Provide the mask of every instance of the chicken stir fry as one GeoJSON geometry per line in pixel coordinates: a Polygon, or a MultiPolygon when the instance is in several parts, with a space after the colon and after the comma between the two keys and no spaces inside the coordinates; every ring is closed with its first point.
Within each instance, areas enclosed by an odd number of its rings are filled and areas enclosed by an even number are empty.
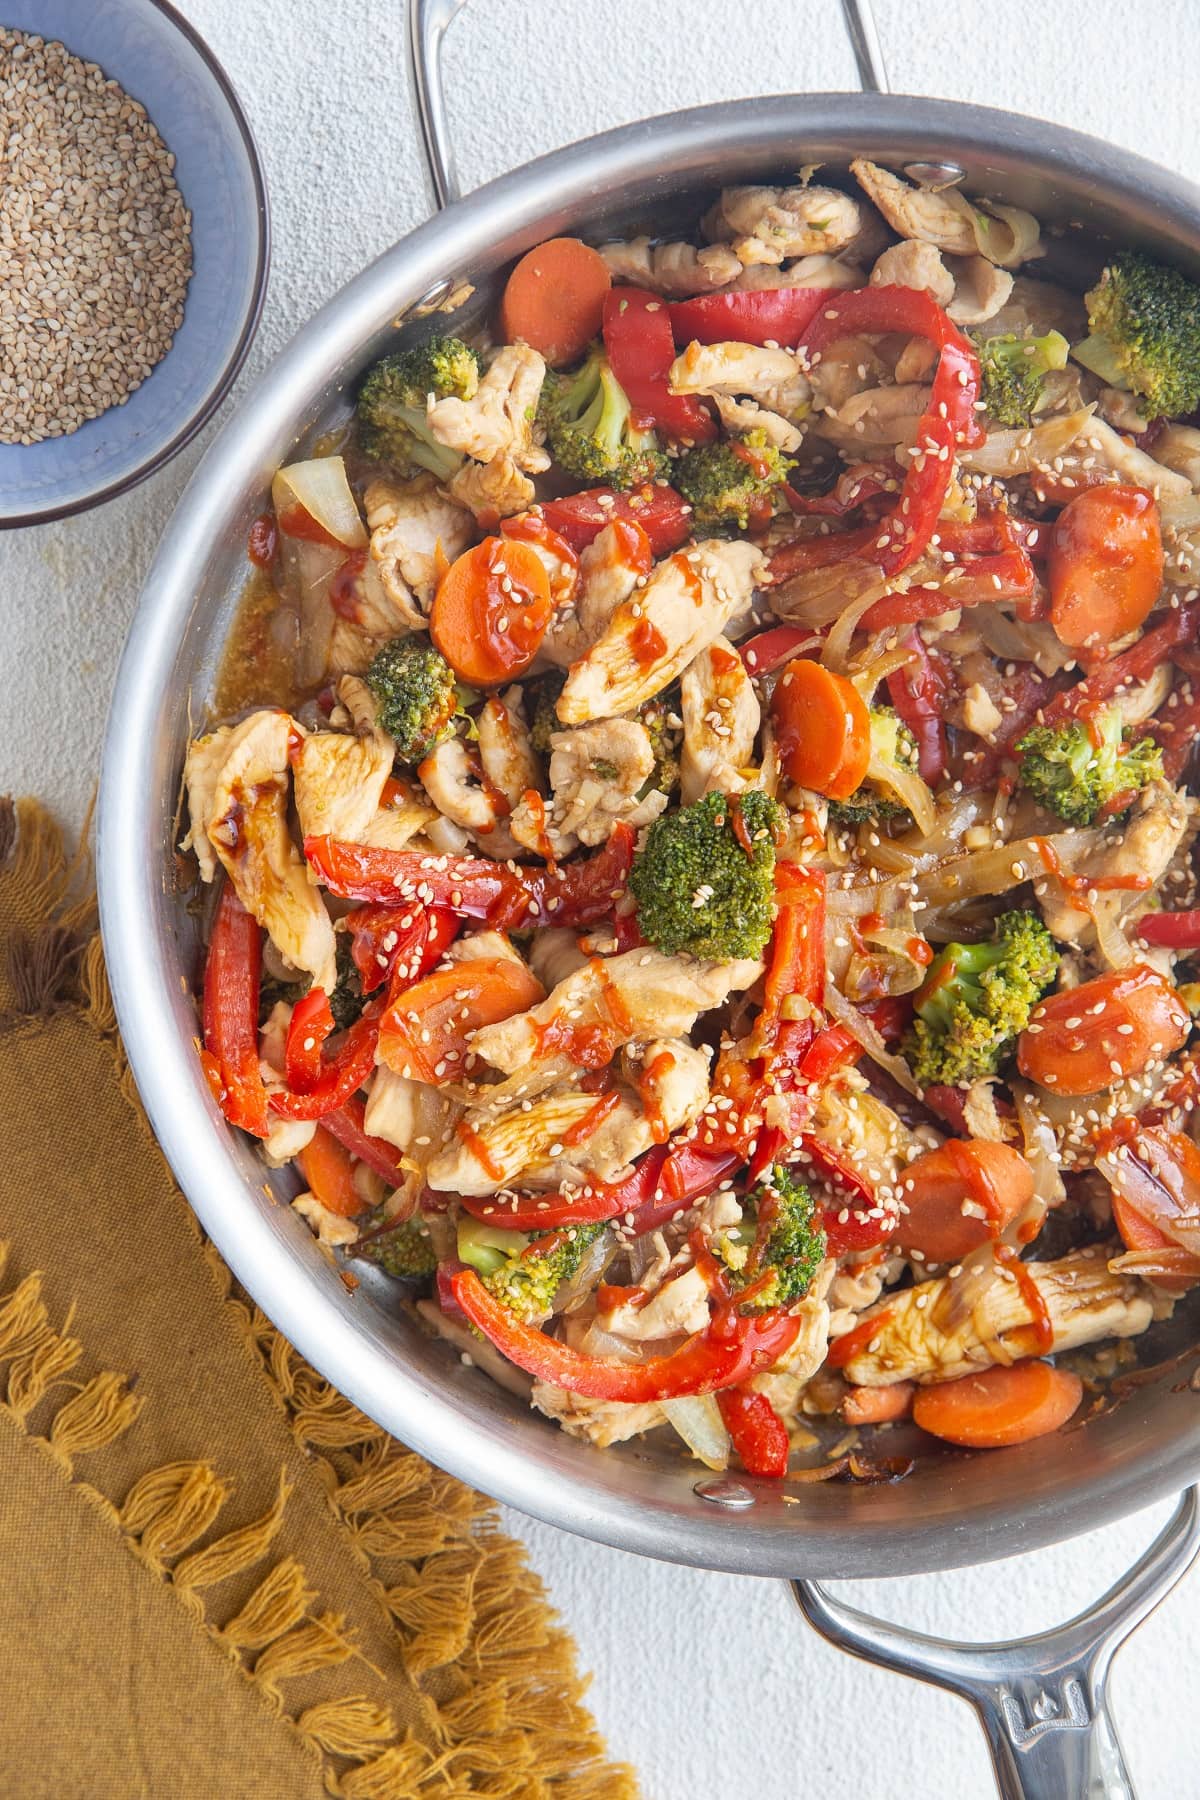
{"type": "Polygon", "coordinates": [[[295,675],[193,740],[185,763],[186,849],[216,893],[204,981],[202,1056],[216,1102],[274,1165],[295,1163],[295,1209],[330,1255],[381,1270],[425,1322],[567,1432],[601,1446],[671,1430],[702,1464],[780,1478],[826,1419],[839,1436],[911,1418],[925,1435],[975,1449],[1023,1442],[1073,1418],[1102,1351],[1113,1362],[1200,1283],[1200,900],[1195,871],[1200,597],[1200,292],[1171,268],[1119,251],[1084,295],[1039,278],[1039,222],[986,196],[928,190],[861,158],[843,179],[725,189],[686,239],[540,245],[515,266],[489,333],[408,343],[366,373],[342,451],[284,467],[274,482],[273,641],[295,646],[295,675]]]}

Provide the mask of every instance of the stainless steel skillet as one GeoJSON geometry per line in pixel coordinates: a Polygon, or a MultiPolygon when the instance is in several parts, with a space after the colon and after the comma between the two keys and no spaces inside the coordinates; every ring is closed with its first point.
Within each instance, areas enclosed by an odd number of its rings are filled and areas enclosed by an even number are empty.
{"type": "MultiPolygon", "coordinates": [[[[1005,1452],[929,1458],[905,1483],[885,1488],[703,1481],[665,1445],[600,1451],[566,1438],[428,1337],[397,1308],[384,1282],[349,1294],[286,1204],[287,1177],[271,1176],[214,1112],[193,1048],[197,942],[172,855],[178,779],[190,721],[203,717],[246,572],[244,542],[277,467],[297,446],[345,415],[356,375],[395,341],[396,332],[466,280],[476,291],[457,319],[465,329],[485,318],[514,256],[560,231],[603,237],[691,227],[717,185],[784,176],[806,162],[822,162],[835,176],[858,153],[900,169],[915,163],[961,167],[968,189],[1021,205],[1060,231],[1052,255],[1085,261],[1105,239],[1142,244],[1200,277],[1200,190],[1146,162],[1074,132],[983,108],[881,94],[775,97],[708,107],[630,125],[556,152],[459,200],[446,144],[437,67],[439,38],[463,0],[409,0],[414,75],[434,185],[446,208],[356,278],[295,337],[215,441],[183,495],[152,567],[119,673],[104,754],[99,835],[100,903],[112,982],[128,1053],[153,1125],[204,1227],[257,1302],[311,1361],[371,1416],[454,1474],[549,1522],[630,1550],[707,1567],[790,1578],[903,1574],[955,1567],[1053,1543],[1178,1492],[1200,1474],[1200,1417],[1196,1397],[1168,1373],[1086,1428],[1005,1452]]],[[[963,1653],[858,1619],[805,1579],[796,1594],[813,1623],[847,1648],[962,1692],[982,1710],[1003,1791],[1061,1799],[1131,1792],[1103,1705],[1103,1675],[1111,1649],[1159,1599],[1200,1545],[1197,1505],[1190,1495],[1146,1561],[1085,1622],[1023,1645],[963,1653]]],[[[863,78],[882,88],[870,30],[850,1],[863,78]]],[[[1196,1333],[1182,1315],[1149,1349],[1166,1356],[1196,1333]]]]}

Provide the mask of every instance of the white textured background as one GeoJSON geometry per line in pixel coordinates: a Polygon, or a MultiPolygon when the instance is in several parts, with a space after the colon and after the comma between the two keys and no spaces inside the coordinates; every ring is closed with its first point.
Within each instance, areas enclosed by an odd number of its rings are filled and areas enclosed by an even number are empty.
{"type": "MultiPolygon", "coordinates": [[[[595,1676],[592,1699],[613,1751],[639,1765],[647,1800],[786,1800],[815,1791],[825,1800],[983,1800],[993,1792],[981,1738],[960,1702],[839,1656],[806,1630],[782,1586],[649,1564],[510,1516],[549,1583],[595,1676]]],[[[264,324],[231,406],[294,328],[360,266],[423,217],[427,206],[404,75],[401,0],[177,0],[223,61],[247,108],[264,157],[273,207],[275,254],[264,324]]],[[[448,38],[448,89],[464,181],[469,187],[535,154],[616,123],[682,106],[757,93],[851,87],[854,76],[834,0],[759,0],[747,7],[702,0],[476,0],[448,38]]],[[[875,0],[884,51],[895,90],[985,102],[1082,127],[1199,177],[1193,93],[1200,56],[1200,10],[1193,0],[1091,0],[1086,8],[1045,0],[875,0]]],[[[41,792],[77,823],[95,782],[105,710],[123,635],[160,530],[205,440],[132,495],[90,516],[0,539],[0,787],[41,792]]],[[[1166,1515],[1162,1508],[1054,1551],[951,1577],[859,1585],[853,1598],[919,1627],[983,1638],[1040,1628],[1080,1607],[1118,1575],[1166,1515]]],[[[1200,1711],[1195,1700],[1195,1579],[1166,1602],[1124,1655],[1114,1678],[1116,1710],[1143,1800],[1196,1800],[1200,1793],[1200,1711]]]]}

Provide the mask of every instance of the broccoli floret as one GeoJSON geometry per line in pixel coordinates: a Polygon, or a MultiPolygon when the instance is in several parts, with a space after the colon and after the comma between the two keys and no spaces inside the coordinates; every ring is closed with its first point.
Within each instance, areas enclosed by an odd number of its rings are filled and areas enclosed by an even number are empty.
{"type": "Polygon", "coordinates": [[[526,683],[524,689],[525,715],[528,722],[532,747],[540,755],[547,758],[551,755],[550,736],[565,729],[557,716],[556,707],[566,681],[566,671],[552,669],[526,683]]]}
{"type": "Polygon", "coordinates": [[[478,1272],[486,1288],[525,1322],[536,1322],[548,1316],[557,1288],[577,1271],[588,1248],[608,1228],[604,1222],[574,1226],[540,1236],[492,1227],[463,1214],[457,1226],[458,1257],[478,1272]]]}
{"type": "Polygon", "coordinates": [[[547,378],[539,403],[539,415],[546,428],[548,447],[560,469],[580,481],[604,483],[619,488],[632,488],[660,476],[667,464],[654,431],[639,429],[632,420],[630,402],[612,372],[604,351],[594,347],[578,370],[547,378]]]}
{"type": "Polygon", "coordinates": [[[1074,357],[1110,385],[1133,391],[1144,398],[1149,415],[1173,417],[1194,410],[1200,403],[1200,289],[1177,271],[1136,252],[1122,252],[1106,267],[1097,286],[1085,296],[1091,334],[1071,351],[1074,357]]]}
{"type": "Polygon", "coordinates": [[[1019,428],[1030,425],[1041,401],[1046,373],[1066,367],[1070,347],[1066,338],[1059,332],[1052,330],[1043,336],[998,335],[984,340],[975,339],[982,379],[981,397],[992,420],[999,426],[1019,428]]]}
{"type": "Polygon", "coordinates": [[[748,1313],[791,1304],[805,1296],[826,1255],[826,1238],[814,1200],[806,1184],[789,1167],[775,1163],[745,1198],[743,1222],[732,1232],[720,1235],[713,1247],[730,1272],[735,1290],[753,1287],[755,1291],[741,1310],[748,1313]],[[769,1270],[770,1280],[762,1282],[769,1270]]]}
{"type": "MultiPolygon", "coordinates": [[[[381,1233],[356,1247],[355,1253],[373,1262],[390,1276],[412,1279],[427,1279],[435,1272],[437,1259],[424,1222],[417,1216],[402,1221],[389,1231],[381,1233]]],[[[373,1216],[368,1225],[368,1231],[385,1222],[373,1216]]]]}
{"type": "MultiPolygon", "coordinates": [[[[918,746],[914,735],[891,708],[873,706],[870,710],[871,764],[881,771],[888,767],[914,769],[918,756],[918,746]]],[[[881,773],[863,782],[846,800],[828,802],[828,817],[839,823],[852,826],[906,815],[908,808],[888,788],[881,773]]]]}
{"type": "Polygon", "coordinates": [[[474,352],[456,337],[437,337],[384,358],[367,374],[360,389],[356,407],[359,443],[366,456],[388,462],[406,473],[418,468],[430,471],[442,481],[451,478],[464,460],[461,454],[436,441],[428,426],[426,416],[427,397],[471,399],[479,384],[479,365],[474,352]]]}
{"type": "Polygon", "coordinates": [[[425,635],[413,634],[384,643],[373,659],[364,677],[377,700],[379,726],[394,738],[398,757],[405,762],[418,763],[441,737],[445,736],[460,703],[453,670],[425,635]]]}
{"type": "Polygon", "coordinates": [[[979,944],[948,944],[934,960],[916,997],[914,1022],[901,1048],[917,1080],[922,1084],[961,1085],[996,1072],[1029,1019],[1031,1011],[1054,981],[1061,957],[1048,930],[1035,912],[1013,911],[998,917],[992,941],[979,944]]]}
{"type": "Polygon", "coordinates": [[[677,704],[677,690],[673,687],[645,704],[639,711],[637,717],[649,736],[654,759],[654,768],[637,795],[640,800],[653,791],[658,791],[670,796],[680,783],[680,747],[682,739],[682,727],[669,723],[677,704]]]}
{"type": "Polygon", "coordinates": [[[782,809],[766,795],[754,790],[734,800],[716,792],[656,820],[633,864],[629,885],[636,903],[639,926],[645,940],[669,954],[683,951],[699,957],[728,960],[759,955],[771,935],[776,829],[783,823],[782,809]]]}
{"type": "Polygon", "coordinates": [[[360,976],[352,954],[352,939],[348,933],[339,931],[335,934],[336,982],[334,990],[330,997],[330,1008],[336,1028],[340,1030],[348,1029],[360,1017],[365,1005],[360,976]]]}
{"type": "Polygon", "coordinates": [[[1074,719],[1055,726],[1035,726],[1020,739],[1016,747],[1020,760],[1020,782],[1040,804],[1071,824],[1082,826],[1093,824],[1103,811],[1108,817],[1125,810],[1136,792],[1163,776],[1161,748],[1149,737],[1128,744],[1119,707],[1109,707],[1086,723],[1074,719]],[[1127,797],[1124,805],[1114,808],[1114,803],[1127,797]]]}
{"type": "Polygon", "coordinates": [[[698,527],[745,530],[751,520],[766,520],[773,514],[780,487],[795,464],[772,444],[764,431],[757,428],[742,436],[692,447],[677,460],[671,482],[692,505],[694,522],[698,527]]]}

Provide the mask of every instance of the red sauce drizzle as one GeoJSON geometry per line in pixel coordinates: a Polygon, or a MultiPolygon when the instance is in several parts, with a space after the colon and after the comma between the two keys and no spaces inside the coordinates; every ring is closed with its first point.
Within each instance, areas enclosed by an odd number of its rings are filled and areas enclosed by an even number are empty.
{"type": "Polygon", "coordinates": [[[670,559],[681,575],[686,590],[696,606],[703,605],[705,595],[704,584],[693,565],[685,554],[678,553],[670,559]]]}
{"type": "Polygon", "coordinates": [[[460,1120],[455,1128],[459,1138],[475,1157],[489,1179],[499,1183],[504,1179],[505,1172],[502,1166],[498,1165],[492,1156],[485,1140],[464,1120],[460,1120]]]}
{"type": "Polygon", "coordinates": [[[552,867],[556,867],[556,860],[552,844],[547,831],[547,817],[544,797],[536,790],[530,789],[525,792],[523,799],[533,825],[536,838],[537,853],[552,867]]]}
{"type": "Polygon", "coordinates": [[[735,796],[730,799],[729,814],[734,835],[740,847],[748,858],[752,860],[754,856],[754,843],[749,829],[745,821],[739,797],[735,796]]]}
{"type": "Polygon", "coordinates": [[[329,595],[332,608],[341,617],[352,620],[357,618],[359,597],[355,585],[366,564],[367,550],[361,549],[350,553],[335,574],[330,585],[329,595]]]}
{"type": "Polygon", "coordinates": [[[647,1290],[637,1286],[625,1286],[603,1283],[597,1288],[596,1297],[598,1311],[605,1313],[613,1311],[623,1305],[628,1305],[636,1309],[643,1307],[651,1297],[647,1290]]]}
{"type": "Polygon", "coordinates": [[[615,1089],[601,1095],[589,1110],[574,1124],[560,1134],[559,1141],[565,1146],[574,1146],[584,1141],[597,1130],[607,1116],[620,1102],[620,1093],[615,1089]]]}
{"type": "Polygon", "coordinates": [[[930,966],[934,958],[934,951],[927,941],[920,937],[914,936],[907,939],[905,947],[907,953],[913,962],[922,967],[930,966]]]}
{"type": "Polygon", "coordinates": [[[971,1200],[981,1207],[993,1225],[1003,1218],[1003,1209],[998,1198],[993,1181],[979,1159],[972,1156],[966,1144],[958,1139],[948,1139],[943,1147],[971,1200]]]}
{"type": "Polygon", "coordinates": [[[643,617],[636,621],[629,639],[631,651],[636,662],[642,668],[652,666],[666,654],[667,641],[650,620],[643,617]]]}
{"type": "Polygon", "coordinates": [[[1012,1247],[1004,1244],[996,1244],[995,1249],[996,1260],[1010,1271],[1016,1280],[1021,1295],[1032,1316],[1031,1328],[1036,1349],[1044,1353],[1053,1347],[1054,1337],[1053,1321],[1045,1299],[1029,1269],[1012,1247]]]}
{"type": "Polygon", "coordinates": [[[612,541],[622,565],[640,576],[648,575],[653,566],[653,554],[648,536],[643,527],[634,520],[617,518],[610,520],[608,529],[612,532],[612,541]]]}
{"type": "Polygon", "coordinates": [[[639,1097],[655,1144],[665,1143],[670,1134],[652,1084],[670,1071],[675,1066],[675,1056],[668,1050],[662,1050],[643,1068],[641,1080],[637,1084],[639,1097]]]}
{"type": "Polygon", "coordinates": [[[269,569],[274,561],[278,536],[275,518],[271,512],[264,512],[253,522],[248,536],[247,553],[249,560],[259,568],[269,569]]]}
{"type": "Polygon", "coordinates": [[[763,453],[757,451],[747,444],[736,439],[730,441],[728,446],[736,457],[748,465],[757,479],[766,480],[771,472],[769,460],[763,453]]]}
{"type": "Polygon", "coordinates": [[[870,1343],[882,1330],[892,1315],[892,1308],[886,1308],[872,1317],[861,1321],[847,1333],[832,1342],[826,1359],[829,1366],[836,1368],[845,1367],[861,1352],[867,1349],[870,1343]]]}
{"type": "Polygon", "coordinates": [[[1048,839],[1036,838],[1031,840],[1036,846],[1046,871],[1059,881],[1071,894],[1085,894],[1089,891],[1116,890],[1145,891],[1153,885],[1151,877],[1147,874],[1135,873],[1111,876],[1091,876],[1071,873],[1064,868],[1054,845],[1048,839]]]}
{"type": "Polygon", "coordinates": [[[286,535],[298,539],[337,548],[343,547],[338,539],[323,526],[299,503],[293,503],[277,516],[278,529],[286,535]]]}
{"type": "Polygon", "coordinates": [[[740,656],[720,643],[715,641],[709,648],[710,665],[715,675],[727,675],[743,667],[740,656]]]}

